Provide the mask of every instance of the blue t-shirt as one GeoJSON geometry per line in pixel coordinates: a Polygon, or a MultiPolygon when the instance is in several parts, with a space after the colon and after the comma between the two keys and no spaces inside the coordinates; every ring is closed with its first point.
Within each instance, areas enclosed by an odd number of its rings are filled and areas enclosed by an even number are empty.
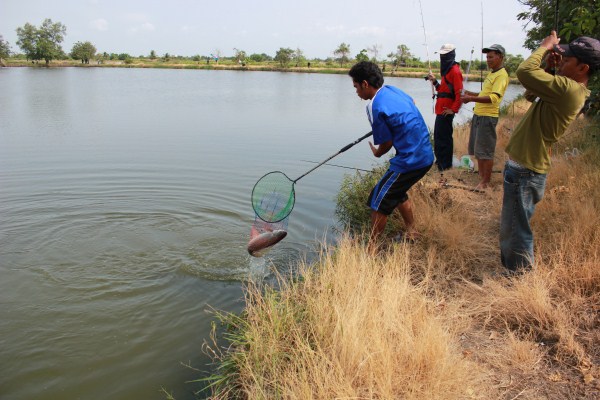
{"type": "Polygon", "coordinates": [[[370,109],[372,113],[371,123],[375,146],[392,140],[396,154],[390,161],[390,169],[395,172],[405,173],[430,166],[434,162],[434,157],[427,126],[420,112],[414,103],[413,99],[400,89],[385,84],[377,93],[372,102],[370,109]]]}

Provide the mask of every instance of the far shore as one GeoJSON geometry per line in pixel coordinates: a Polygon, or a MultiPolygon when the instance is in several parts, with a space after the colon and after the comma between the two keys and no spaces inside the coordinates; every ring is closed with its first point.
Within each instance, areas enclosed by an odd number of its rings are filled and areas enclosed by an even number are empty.
{"type": "MultiPolygon", "coordinates": [[[[111,60],[100,62],[92,61],[88,64],[83,64],[80,62],[72,60],[55,60],[50,63],[49,68],[71,67],[86,68],[146,68],[179,69],[216,70],[251,71],[289,72],[302,73],[341,74],[348,74],[350,63],[347,67],[325,66],[321,64],[315,66],[287,67],[282,67],[275,63],[266,63],[241,65],[232,63],[224,63],[220,64],[213,62],[209,64],[202,62],[160,62],[149,60],[135,60],[128,62],[111,60]]],[[[383,72],[385,76],[396,77],[419,78],[424,78],[428,71],[422,68],[402,67],[392,70],[389,64],[382,64],[383,72]]],[[[23,67],[46,68],[45,62],[33,63],[29,61],[17,59],[4,60],[5,67],[23,67]]],[[[468,81],[473,82],[479,82],[483,79],[481,73],[473,74],[468,74],[468,81]]],[[[517,84],[519,83],[516,78],[510,77],[510,83],[517,84]]],[[[488,72],[484,71],[484,77],[488,72]]]]}

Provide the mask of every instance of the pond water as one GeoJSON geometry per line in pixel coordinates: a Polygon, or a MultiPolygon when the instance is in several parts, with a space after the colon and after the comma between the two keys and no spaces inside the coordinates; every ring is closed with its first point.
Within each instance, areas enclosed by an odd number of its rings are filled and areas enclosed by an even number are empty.
{"type": "MultiPolygon", "coordinates": [[[[209,310],[240,311],[243,306],[243,282],[250,277],[272,279],[272,269],[285,271],[301,259],[312,259],[316,242],[335,238],[334,197],[346,169],[322,166],[296,184],[296,206],[289,219],[288,236],[264,259],[251,259],[245,250],[254,216],[249,200],[253,185],[264,173],[278,169],[295,178],[315,166],[307,161],[321,161],[370,130],[363,103],[355,94],[350,78],[344,75],[233,71],[85,68],[13,68],[0,70],[0,344],[0,397],[8,399],[164,399],[163,388],[180,400],[191,399],[203,385],[185,382],[203,376],[185,365],[208,371],[209,358],[202,353],[202,345],[209,337],[213,317],[209,310]]],[[[429,87],[423,79],[386,78],[386,83],[400,87],[414,97],[430,127],[434,124],[429,87]]],[[[376,164],[365,141],[331,161],[340,165],[369,169],[376,164]]],[[[519,86],[510,86],[505,99],[509,100],[523,91],[519,86]]],[[[467,110],[458,119],[464,121],[472,116],[467,110]]],[[[479,82],[468,86],[477,91],[479,82]]]]}

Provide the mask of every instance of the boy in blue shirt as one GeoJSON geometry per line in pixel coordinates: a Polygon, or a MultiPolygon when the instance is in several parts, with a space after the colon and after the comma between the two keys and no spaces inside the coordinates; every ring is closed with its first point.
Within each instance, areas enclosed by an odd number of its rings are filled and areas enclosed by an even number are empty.
{"type": "Polygon", "coordinates": [[[433,164],[434,156],[429,137],[429,132],[424,120],[411,97],[397,88],[383,84],[384,80],[382,72],[377,65],[371,62],[363,61],[354,65],[349,72],[358,96],[364,100],[368,100],[367,115],[373,131],[373,143],[369,142],[373,155],[378,158],[384,155],[393,147],[397,153],[390,161],[389,169],[373,189],[366,204],[372,209],[370,247],[373,249],[384,230],[389,216],[397,208],[400,212],[407,230],[396,238],[414,242],[418,235],[415,224],[411,203],[406,192],[427,173],[433,164]]]}

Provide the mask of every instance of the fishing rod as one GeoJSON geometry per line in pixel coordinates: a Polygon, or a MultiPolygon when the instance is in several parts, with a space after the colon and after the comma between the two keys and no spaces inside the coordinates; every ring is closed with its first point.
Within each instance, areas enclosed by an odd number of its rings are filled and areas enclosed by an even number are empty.
{"type": "Polygon", "coordinates": [[[470,58],[467,68],[466,72],[466,76],[464,80],[461,95],[464,95],[466,89],[465,87],[468,81],[471,67],[472,63],[473,56],[474,52],[474,47],[472,47],[470,58]]]}
{"type": "MultiPolygon", "coordinates": [[[[482,50],[484,48],[483,27],[483,21],[484,23],[483,14],[483,0],[481,2],[481,46],[482,50]]],[[[483,52],[480,58],[480,67],[479,65],[480,73],[480,81],[481,82],[480,86],[482,90],[483,82],[483,52]]]]}
{"type": "MultiPolygon", "coordinates": [[[[430,59],[428,47],[427,36],[425,26],[423,13],[422,6],[422,2],[419,0],[420,11],[422,22],[422,26],[424,35],[424,39],[425,43],[424,44],[426,48],[427,59],[429,71],[429,74],[432,74],[431,64],[430,59]]],[[[425,79],[429,80],[431,88],[432,94],[432,107],[434,114],[435,112],[435,88],[433,82],[427,78],[425,78],[425,79]]]]}
{"type": "Polygon", "coordinates": [[[479,193],[485,193],[485,190],[481,190],[481,189],[467,187],[465,186],[452,184],[448,183],[448,179],[446,178],[442,178],[440,182],[441,187],[446,189],[451,188],[460,189],[472,192],[479,193]]]}
{"type": "MultiPolygon", "coordinates": [[[[554,30],[558,37],[558,16],[559,6],[559,2],[560,1],[556,0],[555,3],[554,23],[554,30]]],[[[554,76],[556,73],[556,66],[553,66],[551,69],[551,72],[554,76]]]]}
{"type": "Polygon", "coordinates": [[[478,193],[485,193],[485,191],[480,189],[475,188],[471,188],[459,185],[457,185],[446,183],[441,183],[442,187],[447,189],[450,188],[460,189],[471,192],[478,193]]]}
{"type": "Polygon", "coordinates": [[[557,33],[558,36],[558,24],[559,6],[559,1],[557,0],[555,2],[555,6],[554,25],[554,29],[557,33]]]}

